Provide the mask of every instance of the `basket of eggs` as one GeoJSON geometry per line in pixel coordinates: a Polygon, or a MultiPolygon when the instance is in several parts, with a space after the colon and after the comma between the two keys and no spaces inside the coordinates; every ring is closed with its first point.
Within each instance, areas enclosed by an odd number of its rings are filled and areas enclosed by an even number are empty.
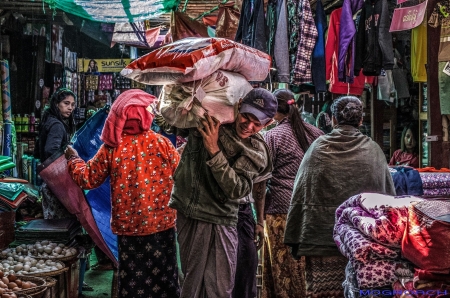
{"type": "Polygon", "coordinates": [[[41,278],[32,276],[22,276],[13,274],[9,274],[5,276],[1,270],[0,272],[0,290],[1,298],[16,298],[26,295],[31,295],[31,294],[45,290],[47,288],[47,284],[45,280],[41,278]]]}

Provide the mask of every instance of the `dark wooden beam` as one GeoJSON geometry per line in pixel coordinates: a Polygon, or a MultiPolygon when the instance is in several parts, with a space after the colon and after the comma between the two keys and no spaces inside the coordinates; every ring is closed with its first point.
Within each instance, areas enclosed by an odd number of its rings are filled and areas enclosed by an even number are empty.
{"type": "MultiPolygon", "coordinates": [[[[427,43],[428,47],[427,52],[427,88],[428,110],[428,135],[438,136],[438,141],[429,142],[429,165],[436,168],[447,167],[449,163],[448,159],[444,162],[443,157],[442,126],[440,107],[438,68],[438,55],[440,39],[440,26],[436,28],[427,25],[427,43]]],[[[426,21],[428,20],[438,0],[428,0],[427,15],[426,21]]],[[[423,92],[421,89],[419,92],[423,92]]]]}
{"type": "Polygon", "coordinates": [[[384,119],[383,115],[384,109],[384,102],[380,100],[377,100],[376,88],[374,86],[371,93],[371,130],[372,139],[380,146],[380,148],[384,150],[383,141],[383,127],[384,119]]]}

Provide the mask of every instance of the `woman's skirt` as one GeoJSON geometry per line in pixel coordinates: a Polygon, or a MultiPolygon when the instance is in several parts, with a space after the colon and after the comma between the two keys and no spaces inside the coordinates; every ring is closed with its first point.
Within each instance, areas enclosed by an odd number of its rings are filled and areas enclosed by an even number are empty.
{"type": "Polygon", "coordinates": [[[160,298],[174,298],[179,297],[180,292],[178,280],[178,271],[176,251],[175,227],[167,230],[146,236],[118,236],[119,252],[118,293],[120,298],[147,298],[151,297],[160,298]]]}
{"type": "Polygon", "coordinates": [[[348,260],[342,256],[313,256],[309,257],[305,257],[306,287],[306,297],[323,298],[340,298],[344,297],[344,293],[342,284],[345,280],[345,270],[348,260]]]}
{"type": "Polygon", "coordinates": [[[279,298],[306,298],[305,268],[305,261],[303,256],[300,260],[295,260],[290,253],[290,248],[283,243],[287,214],[266,214],[266,224],[265,229],[266,233],[264,249],[263,278],[263,298],[270,298],[274,297],[279,298]]]}

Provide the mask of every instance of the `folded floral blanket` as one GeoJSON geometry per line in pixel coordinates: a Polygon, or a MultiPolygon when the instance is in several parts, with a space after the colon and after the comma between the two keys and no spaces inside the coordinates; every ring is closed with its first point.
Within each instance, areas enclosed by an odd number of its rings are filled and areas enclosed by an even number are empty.
{"type": "MultiPolygon", "coordinates": [[[[413,201],[419,201],[423,199],[412,196],[399,197],[370,193],[363,193],[350,198],[340,205],[336,211],[334,234],[335,243],[339,246],[344,245],[350,249],[350,254],[354,254],[358,248],[367,247],[362,238],[355,235],[349,237],[348,233],[355,234],[351,228],[356,229],[370,241],[389,247],[400,248],[402,239],[408,216],[408,208],[413,201]]],[[[386,250],[387,256],[393,256],[393,254],[386,250]]]]}
{"type": "Polygon", "coordinates": [[[348,258],[356,273],[356,279],[360,288],[369,288],[380,287],[391,284],[397,280],[396,270],[400,267],[410,268],[401,259],[401,243],[408,217],[408,208],[412,202],[421,201],[421,198],[412,196],[399,197],[370,193],[363,193],[352,197],[339,206],[336,212],[334,231],[334,240],[342,254],[348,258]]]}

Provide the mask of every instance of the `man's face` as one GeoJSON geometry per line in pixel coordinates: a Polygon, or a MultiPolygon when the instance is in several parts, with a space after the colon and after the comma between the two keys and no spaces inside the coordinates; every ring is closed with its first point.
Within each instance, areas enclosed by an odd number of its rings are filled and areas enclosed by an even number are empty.
{"type": "Polygon", "coordinates": [[[254,115],[247,113],[242,113],[244,114],[239,113],[235,122],[236,126],[236,131],[239,138],[244,139],[249,137],[257,133],[267,125],[262,125],[258,119],[254,115]]]}

